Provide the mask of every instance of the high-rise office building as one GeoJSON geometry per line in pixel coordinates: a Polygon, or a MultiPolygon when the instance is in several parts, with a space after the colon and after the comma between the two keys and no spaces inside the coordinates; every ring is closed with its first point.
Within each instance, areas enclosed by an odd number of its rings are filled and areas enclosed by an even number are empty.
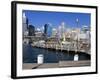
{"type": "Polygon", "coordinates": [[[90,31],[89,27],[84,25],[82,28],[82,32],[85,33],[88,31],[90,31]]]}
{"type": "Polygon", "coordinates": [[[33,25],[29,25],[28,31],[29,29],[29,34],[27,35],[31,36],[35,36],[35,27],[33,25]]]}
{"type": "Polygon", "coordinates": [[[54,28],[52,30],[52,37],[56,38],[57,34],[57,30],[58,29],[54,28]]]}
{"type": "Polygon", "coordinates": [[[47,36],[50,37],[52,36],[52,28],[53,28],[51,23],[48,23],[48,25],[47,36]]]}
{"type": "Polygon", "coordinates": [[[45,24],[44,27],[44,36],[47,37],[47,36],[48,24],[45,24]]]}
{"type": "Polygon", "coordinates": [[[27,36],[28,34],[28,19],[25,14],[24,12],[22,18],[23,22],[22,20],[23,26],[23,36],[27,36]]]}
{"type": "Polygon", "coordinates": [[[63,40],[64,42],[65,40],[65,23],[63,21],[61,24],[61,36],[63,40]]]}
{"type": "Polygon", "coordinates": [[[28,27],[29,23],[28,18],[26,18],[26,26],[28,31],[28,29],[29,25],[28,27]]]}

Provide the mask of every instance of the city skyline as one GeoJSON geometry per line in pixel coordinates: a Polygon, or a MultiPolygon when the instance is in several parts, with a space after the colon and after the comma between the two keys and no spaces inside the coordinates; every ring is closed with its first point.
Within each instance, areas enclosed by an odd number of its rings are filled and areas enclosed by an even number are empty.
{"type": "Polygon", "coordinates": [[[35,11],[27,10],[23,10],[23,13],[25,13],[25,15],[28,19],[29,21],[29,25],[33,25],[34,26],[38,29],[40,28],[41,29],[44,25],[49,23],[50,25],[51,23],[51,27],[54,28],[58,28],[61,24],[63,21],[65,24],[65,28],[83,28],[81,27],[86,26],[90,27],[91,21],[90,23],[91,18],[90,20],[91,16],[91,14],[87,13],[78,13],[64,12],[54,12],[48,11],[50,12],[46,11],[35,11]],[[77,26],[77,19],[79,21],[77,26]]]}

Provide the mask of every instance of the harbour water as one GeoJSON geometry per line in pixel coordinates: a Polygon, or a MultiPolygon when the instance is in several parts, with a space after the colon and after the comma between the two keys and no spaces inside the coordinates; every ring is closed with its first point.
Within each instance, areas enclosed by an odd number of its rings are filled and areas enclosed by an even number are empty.
{"type": "MultiPolygon", "coordinates": [[[[45,49],[32,47],[30,44],[23,44],[23,63],[37,63],[37,57],[39,54],[43,54],[44,58],[44,63],[58,63],[58,62],[63,60],[66,61],[73,61],[74,59],[74,57],[75,53],[70,52],[66,52],[56,51],[45,49]]],[[[79,59],[80,60],[90,60],[90,55],[85,53],[80,53],[79,55],[78,53],[79,59]]]]}

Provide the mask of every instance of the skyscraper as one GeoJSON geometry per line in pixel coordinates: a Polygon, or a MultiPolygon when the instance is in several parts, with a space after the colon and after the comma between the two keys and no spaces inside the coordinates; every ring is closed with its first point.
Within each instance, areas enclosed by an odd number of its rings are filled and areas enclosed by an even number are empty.
{"type": "Polygon", "coordinates": [[[56,38],[57,34],[57,30],[58,29],[54,28],[52,30],[52,37],[56,38]]]}
{"type": "Polygon", "coordinates": [[[28,31],[29,29],[29,34],[27,35],[31,36],[35,36],[35,27],[33,25],[29,25],[28,31]]]}
{"type": "Polygon", "coordinates": [[[48,24],[45,24],[44,27],[44,36],[47,37],[47,36],[48,24]]]}
{"type": "Polygon", "coordinates": [[[28,19],[25,14],[24,12],[22,17],[23,29],[23,36],[27,36],[28,34],[28,19]]]}
{"type": "Polygon", "coordinates": [[[26,24],[27,30],[29,26],[28,27],[29,20],[28,22],[28,18],[26,18],[26,24]]]}
{"type": "Polygon", "coordinates": [[[53,28],[51,23],[48,23],[48,25],[47,36],[50,37],[52,36],[52,28],[53,28]]]}
{"type": "Polygon", "coordinates": [[[64,42],[65,40],[65,23],[63,21],[61,24],[61,36],[63,40],[64,42]]]}

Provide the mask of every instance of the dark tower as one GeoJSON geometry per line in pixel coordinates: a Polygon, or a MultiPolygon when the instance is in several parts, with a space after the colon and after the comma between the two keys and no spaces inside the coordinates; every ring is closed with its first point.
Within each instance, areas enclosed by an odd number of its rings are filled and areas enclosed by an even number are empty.
{"type": "Polygon", "coordinates": [[[29,32],[29,36],[35,36],[35,27],[33,25],[29,25],[29,29],[28,27],[29,32]]]}
{"type": "Polygon", "coordinates": [[[48,24],[45,24],[44,27],[44,36],[47,37],[47,34],[48,24]]]}
{"type": "Polygon", "coordinates": [[[28,30],[28,22],[29,24],[28,18],[26,20],[26,24],[28,30]]]}

